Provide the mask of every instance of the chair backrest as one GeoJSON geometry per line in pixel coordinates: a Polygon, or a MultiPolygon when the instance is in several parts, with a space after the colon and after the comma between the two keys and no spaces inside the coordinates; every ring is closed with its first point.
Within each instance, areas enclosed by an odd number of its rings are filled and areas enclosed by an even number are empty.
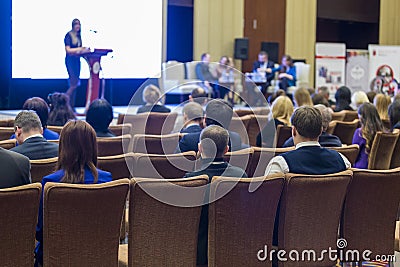
{"type": "MultiPolygon", "coordinates": [[[[339,173],[327,175],[310,175],[286,174],[286,180],[280,203],[278,225],[278,248],[286,251],[297,250],[295,251],[313,250],[318,253],[327,248],[336,248],[340,218],[343,204],[348,186],[352,176],[352,172],[349,170],[339,173]]],[[[305,266],[309,267],[316,266],[332,266],[337,262],[330,260],[328,256],[321,261],[312,261],[293,262],[295,261],[282,262],[282,266],[305,266]]]]}
{"type": "Polygon", "coordinates": [[[284,125],[279,125],[277,126],[276,135],[276,147],[278,148],[282,147],[286,140],[292,137],[292,127],[284,125]]]}
{"type": "Polygon", "coordinates": [[[248,130],[248,126],[250,121],[252,117],[251,115],[245,115],[247,116],[237,117],[233,117],[230,124],[229,129],[231,131],[237,132],[240,136],[243,144],[249,144],[248,130]]]}
{"type": "Polygon", "coordinates": [[[359,124],[359,121],[360,120],[356,119],[351,122],[345,121],[336,121],[336,125],[333,132],[333,135],[335,135],[341,140],[342,144],[344,144],[351,145],[352,143],[354,133],[357,128],[358,128],[359,124]]]}
{"type": "Polygon", "coordinates": [[[269,120],[269,116],[267,115],[260,115],[254,114],[256,115],[250,115],[251,117],[248,125],[248,129],[247,136],[248,134],[249,143],[252,147],[257,145],[257,136],[261,131],[267,124],[269,120]]]}
{"type": "Polygon", "coordinates": [[[196,65],[200,62],[196,61],[185,62],[186,74],[186,79],[198,79],[195,68],[196,68],[196,65]]]}
{"type": "Polygon", "coordinates": [[[330,115],[332,115],[332,121],[344,121],[345,117],[345,115],[346,115],[344,111],[340,111],[338,112],[334,112],[330,115]]]}
{"type": "Polygon", "coordinates": [[[163,178],[167,179],[170,178],[183,177],[186,173],[194,170],[195,163],[196,159],[196,152],[192,151],[182,153],[165,155],[147,154],[135,153],[135,166],[133,172],[134,177],[149,178],[163,178]]]}
{"type": "Polygon", "coordinates": [[[208,181],[208,177],[205,175],[191,178],[179,179],[140,179],[132,178],[130,187],[129,204],[128,266],[196,266],[197,243],[201,206],[178,206],[169,204],[152,197],[152,192],[158,193],[162,192],[164,197],[166,196],[176,198],[177,194],[183,205],[185,201],[192,201],[200,203],[204,200],[205,192],[205,186],[208,181]],[[184,186],[188,188],[188,194],[182,194],[184,186]]]}
{"type": "Polygon", "coordinates": [[[232,165],[240,168],[246,171],[246,170],[250,168],[252,161],[253,152],[254,152],[253,148],[247,148],[243,149],[231,152],[227,152],[224,156],[224,160],[228,162],[232,165]]]}
{"type": "Polygon", "coordinates": [[[358,112],[357,111],[349,110],[345,110],[341,111],[345,114],[343,121],[347,122],[351,122],[359,118],[358,116],[358,112]]]}
{"type": "Polygon", "coordinates": [[[15,127],[0,127],[0,140],[6,140],[10,139],[11,136],[15,133],[14,128],[15,127]]]}
{"type": "Polygon", "coordinates": [[[13,127],[14,125],[14,119],[4,119],[0,120],[0,127],[13,127]]]}
{"type": "Polygon", "coordinates": [[[132,125],[129,123],[124,123],[126,124],[121,124],[111,125],[109,126],[109,130],[113,133],[115,134],[113,135],[120,136],[126,134],[130,134],[132,130],[132,125]]]}
{"type": "Polygon", "coordinates": [[[44,176],[46,176],[56,171],[57,161],[58,163],[58,157],[54,157],[54,158],[41,159],[35,160],[30,160],[31,168],[30,173],[31,171],[31,181],[34,182],[41,182],[44,176]]]}
{"type": "Polygon", "coordinates": [[[132,137],[128,134],[123,135],[115,137],[98,137],[97,140],[98,152],[98,156],[107,156],[118,155],[122,154],[127,153],[130,151],[130,146],[132,137]]]}
{"type": "Polygon", "coordinates": [[[341,223],[341,238],[346,239],[347,243],[346,250],[358,249],[360,252],[368,249],[373,253],[369,256],[373,259],[375,255],[392,255],[394,251],[394,236],[395,224],[400,198],[400,168],[389,170],[369,170],[353,169],[353,177],[348,189],[348,192],[345,200],[343,213],[341,223]]]}
{"type": "Polygon", "coordinates": [[[133,171],[135,158],[133,153],[126,153],[128,154],[123,154],[111,156],[98,157],[97,166],[99,169],[110,172],[112,175],[113,180],[115,180],[123,178],[132,178],[133,176],[131,172],[133,171]]]}
{"type": "Polygon", "coordinates": [[[185,79],[185,67],[184,63],[173,60],[173,61],[162,62],[162,74],[163,80],[174,80],[181,81],[185,79]]]}
{"type": "Polygon", "coordinates": [[[138,134],[134,135],[133,140],[133,153],[157,154],[173,154],[175,150],[179,143],[179,141],[183,136],[185,134],[177,133],[172,133],[174,134],[160,135],[138,134]]]}
{"type": "Polygon", "coordinates": [[[35,231],[37,223],[37,217],[42,187],[40,183],[34,183],[32,184],[4,189],[0,189],[0,203],[4,203],[0,207],[1,216],[0,217],[0,238],[1,261],[1,266],[33,266],[34,258],[33,252],[35,247],[35,231]]]}
{"type": "Polygon", "coordinates": [[[272,247],[275,217],[284,182],[284,178],[283,174],[277,174],[266,177],[261,177],[250,179],[242,179],[222,177],[213,177],[210,190],[210,195],[212,199],[219,199],[209,205],[209,236],[208,259],[208,266],[271,266],[271,261],[260,262],[254,254],[266,245],[270,248],[272,247]],[[256,182],[260,184],[255,192],[249,192],[249,184],[256,182]],[[221,199],[217,197],[224,195],[221,199]]]}
{"type": "Polygon", "coordinates": [[[331,149],[339,152],[345,156],[348,159],[352,166],[353,166],[358,156],[359,152],[359,147],[357,144],[353,144],[353,145],[338,147],[328,147],[326,148],[331,149]]]}
{"type": "Polygon", "coordinates": [[[369,154],[368,159],[368,169],[378,169],[380,170],[389,169],[396,144],[399,137],[399,133],[391,133],[377,132],[375,135],[369,154]]]}
{"type": "Polygon", "coordinates": [[[17,139],[7,139],[9,140],[4,140],[0,141],[0,147],[4,148],[5,149],[10,149],[16,146],[17,141],[15,140],[17,139]]]}
{"type": "Polygon", "coordinates": [[[400,167],[400,137],[399,137],[396,143],[393,151],[391,160],[390,165],[390,169],[391,169],[395,168],[400,167]]]}
{"type": "Polygon", "coordinates": [[[336,126],[337,120],[332,120],[331,123],[330,121],[327,129],[326,132],[329,134],[333,134],[334,131],[336,126]]]}
{"type": "Polygon", "coordinates": [[[382,122],[385,129],[390,130],[391,128],[391,124],[389,119],[382,119],[382,122]]]}
{"type": "Polygon", "coordinates": [[[295,62],[294,65],[296,68],[296,82],[297,86],[307,86],[309,85],[310,73],[310,64],[306,64],[302,62],[295,62]]]}
{"type": "Polygon", "coordinates": [[[246,170],[247,175],[250,177],[258,177],[263,176],[265,175],[265,171],[268,164],[273,157],[292,150],[296,148],[294,147],[280,148],[268,148],[252,147],[253,151],[253,154],[251,159],[251,163],[246,170]]]}
{"type": "Polygon", "coordinates": [[[233,117],[240,117],[248,115],[250,115],[254,114],[254,111],[251,109],[236,109],[235,111],[234,109],[233,117]]]}
{"type": "Polygon", "coordinates": [[[54,126],[48,125],[47,128],[48,129],[57,133],[60,134],[62,129],[63,129],[63,126],[54,126]]]}
{"type": "Polygon", "coordinates": [[[175,112],[168,113],[148,112],[150,113],[132,114],[118,114],[118,124],[128,123],[132,124],[132,135],[137,134],[151,134],[155,135],[168,134],[172,132],[175,124],[176,119],[178,114],[175,112]]]}
{"type": "Polygon", "coordinates": [[[118,266],[118,257],[119,241],[121,222],[129,188],[129,179],[122,179],[101,184],[85,184],[47,183],[44,188],[43,231],[43,266],[118,266]]]}

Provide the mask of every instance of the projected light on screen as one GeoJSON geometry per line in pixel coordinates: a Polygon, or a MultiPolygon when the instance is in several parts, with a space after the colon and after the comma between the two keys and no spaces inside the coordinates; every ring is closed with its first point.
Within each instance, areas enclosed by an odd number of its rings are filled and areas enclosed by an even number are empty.
{"type": "MultiPolygon", "coordinates": [[[[102,58],[102,67],[105,78],[144,78],[153,77],[159,73],[161,68],[162,48],[162,0],[117,0],[107,1],[99,0],[95,1],[91,0],[82,1],[78,0],[59,1],[49,0],[17,0],[12,2],[12,78],[54,79],[68,77],[64,61],[65,57],[64,36],[72,28],[71,23],[74,18],[78,18],[81,22],[81,32],[83,46],[94,48],[102,48],[113,49],[114,52],[102,58]]],[[[89,78],[88,66],[85,60],[81,57],[81,78],[89,78]]]]}

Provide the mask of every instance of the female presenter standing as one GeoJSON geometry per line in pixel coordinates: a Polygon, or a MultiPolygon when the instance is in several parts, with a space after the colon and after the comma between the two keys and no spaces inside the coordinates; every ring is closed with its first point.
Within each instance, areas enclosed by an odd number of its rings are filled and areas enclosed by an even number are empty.
{"type": "Polygon", "coordinates": [[[64,40],[66,55],[65,59],[65,63],[67,70],[69,78],[69,87],[66,93],[69,97],[71,106],[73,108],[75,104],[76,89],[80,84],[80,70],[81,66],[80,61],[80,56],[82,53],[89,52],[90,48],[82,47],[81,32],[81,25],[79,19],[74,19],[72,22],[72,28],[65,36],[64,40]]]}

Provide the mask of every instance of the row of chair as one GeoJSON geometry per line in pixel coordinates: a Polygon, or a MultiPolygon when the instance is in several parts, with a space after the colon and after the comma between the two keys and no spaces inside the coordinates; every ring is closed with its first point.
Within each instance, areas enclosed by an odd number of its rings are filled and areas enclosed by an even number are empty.
{"type": "MultiPolygon", "coordinates": [[[[213,177],[209,191],[210,199],[218,199],[209,205],[208,266],[272,266],[269,254],[262,260],[257,256],[259,251],[268,248],[267,254],[274,248],[286,251],[296,250],[300,252],[312,249],[320,256],[323,250],[336,249],[338,237],[347,242],[343,255],[349,250],[372,251],[371,257],[378,255],[393,255],[395,248],[395,226],[397,210],[400,199],[400,168],[392,170],[352,170],[324,176],[315,175],[279,174],[251,179],[213,177]]],[[[206,193],[207,175],[184,179],[123,179],[103,184],[94,185],[47,183],[44,188],[44,231],[43,235],[44,255],[44,266],[186,266],[196,266],[197,240],[201,206],[185,206],[185,203],[201,203],[206,193]],[[128,191],[129,195],[128,214],[128,245],[119,245],[119,234],[128,191]],[[171,205],[163,197],[175,196],[175,205],[171,205]],[[162,192],[158,199],[153,195],[162,192]]],[[[0,200],[9,204],[1,206],[1,238],[2,263],[6,266],[31,266],[33,260],[34,234],[41,191],[41,184],[35,184],[0,190],[0,200]]],[[[325,254],[323,261],[279,262],[279,266],[332,266],[336,263],[325,254]]]]}

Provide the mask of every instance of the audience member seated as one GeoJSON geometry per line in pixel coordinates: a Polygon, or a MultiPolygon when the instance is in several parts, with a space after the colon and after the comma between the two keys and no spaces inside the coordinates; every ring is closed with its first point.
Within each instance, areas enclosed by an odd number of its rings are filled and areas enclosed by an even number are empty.
{"type": "Polygon", "coordinates": [[[204,88],[200,87],[196,87],[198,88],[193,89],[190,95],[189,96],[189,101],[192,102],[196,102],[202,106],[204,106],[206,105],[208,101],[208,97],[207,93],[204,88]]]}
{"type": "Polygon", "coordinates": [[[355,92],[354,92],[351,98],[353,107],[355,107],[357,109],[364,103],[369,102],[369,101],[368,97],[364,91],[357,91],[355,92]]]}
{"type": "Polygon", "coordinates": [[[195,102],[190,102],[186,104],[185,105],[182,110],[184,123],[183,124],[183,128],[179,131],[182,133],[194,133],[201,132],[202,130],[202,125],[204,112],[202,106],[199,104],[195,102]]]}
{"type": "Polygon", "coordinates": [[[296,149],[292,151],[284,153],[271,159],[265,171],[265,175],[269,175],[273,173],[291,173],[317,175],[329,174],[343,171],[351,167],[351,165],[347,158],[338,152],[321,146],[318,141],[322,131],[322,119],[321,112],[316,108],[307,106],[303,106],[295,110],[291,119],[292,125],[292,133],[293,139],[296,149]]]}
{"type": "Polygon", "coordinates": [[[95,99],[89,106],[86,116],[86,121],[94,128],[97,137],[116,137],[108,128],[113,119],[113,111],[112,107],[108,101],[104,99],[95,99]]]}
{"type": "Polygon", "coordinates": [[[327,99],[320,93],[314,93],[311,97],[313,105],[323,105],[329,108],[330,106],[330,105],[327,99]]]}
{"type": "Polygon", "coordinates": [[[48,99],[50,108],[49,117],[47,123],[48,125],[55,126],[64,126],[67,121],[76,119],[76,117],[70,105],[68,94],[56,92],[52,94],[49,94],[48,99]]]}
{"type": "Polygon", "coordinates": [[[329,104],[329,108],[330,107],[332,108],[335,104],[335,102],[330,99],[330,97],[329,88],[326,86],[322,86],[318,88],[317,93],[322,95],[327,100],[329,104]]]}
{"type": "Polygon", "coordinates": [[[376,108],[381,119],[381,120],[385,120],[389,119],[388,110],[388,108],[391,103],[391,97],[380,93],[375,96],[373,103],[376,108]]]}
{"type": "MultiPolygon", "coordinates": [[[[217,125],[222,127],[226,129],[229,129],[233,113],[233,109],[229,102],[219,99],[213,99],[207,104],[203,122],[203,126],[217,125]]],[[[189,151],[198,151],[198,147],[200,132],[184,135],[180,141],[175,151],[177,153],[189,151]]],[[[239,150],[246,147],[242,142],[239,134],[233,131],[229,131],[229,138],[230,136],[229,145],[230,151],[234,151],[239,150]]]]}
{"type": "Polygon", "coordinates": [[[35,111],[21,111],[16,117],[14,122],[15,136],[17,141],[19,145],[10,149],[10,150],[21,154],[26,156],[31,160],[50,158],[58,156],[58,144],[49,142],[43,137],[43,129],[39,117],[35,111]]]}
{"type": "Polygon", "coordinates": [[[218,77],[217,75],[212,73],[210,69],[210,67],[211,57],[209,53],[203,53],[201,56],[201,62],[197,63],[195,70],[197,78],[203,82],[205,87],[209,90],[213,90],[214,88],[214,97],[220,97],[218,92],[218,77]]]}
{"type": "MultiPolygon", "coordinates": [[[[112,181],[111,173],[100,170],[96,168],[97,162],[97,147],[96,134],[94,130],[87,122],[80,120],[72,120],[67,123],[62,130],[60,136],[60,153],[56,170],[54,173],[44,177],[42,183],[43,189],[47,182],[56,182],[78,184],[94,184],[108,182],[112,181]]],[[[38,224],[36,230],[36,238],[38,242],[35,251],[35,266],[43,266],[43,194],[42,196],[39,209],[38,224]]]]}
{"type": "Polygon", "coordinates": [[[351,92],[349,88],[345,86],[341,86],[343,87],[338,88],[335,94],[335,97],[336,103],[334,111],[337,112],[344,110],[352,110],[354,109],[350,106],[351,102],[351,92]]]}
{"type": "Polygon", "coordinates": [[[304,88],[298,88],[294,93],[293,99],[294,101],[295,107],[308,106],[313,106],[313,103],[310,94],[308,90],[304,88]]]}
{"type": "Polygon", "coordinates": [[[359,150],[359,154],[354,165],[355,168],[364,169],[368,169],[368,155],[370,151],[376,132],[384,130],[383,125],[377,110],[373,104],[369,103],[364,103],[359,107],[358,112],[361,124],[361,127],[354,132],[352,144],[358,144],[360,149],[359,150]]]}
{"type": "Polygon", "coordinates": [[[263,51],[260,51],[258,55],[258,60],[253,63],[253,73],[259,73],[266,76],[266,85],[262,87],[262,93],[265,94],[265,90],[271,85],[271,82],[274,78],[274,73],[270,72],[272,71],[270,70],[274,68],[274,62],[270,61],[269,61],[267,52],[263,51]]]}
{"type": "MultiPolygon", "coordinates": [[[[193,177],[204,174],[208,175],[210,182],[213,176],[220,176],[242,178],[246,178],[247,175],[243,169],[231,165],[223,160],[223,156],[229,149],[228,145],[229,133],[222,127],[216,125],[212,125],[207,127],[201,132],[199,145],[199,151],[201,154],[201,164],[200,169],[193,172],[186,173],[185,178],[189,177],[193,177]]],[[[207,255],[208,235],[208,205],[203,205],[200,218],[198,238],[197,259],[197,265],[207,265],[208,253],[207,255]]]]}
{"type": "Polygon", "coordinates": [[[374,91],[370,91],[366,93],[370,103],[373,103],[373,101],[377,93],[374,91]]]}
{"type": "Polygon", "coordinates": [[[10,151],[0,147],[0,170],[1,168],[0,177],[0,189],[12,187],[19,186],[31,183],[30,174],[30,163],[29,158],[16,152],[10,151]]]}
{"type": "Polygon", "coordinates": [[[284,90],[280,89],[279,89],[274,92],[274,93],[269,96],[267,100],[268,104],[272,105],[272,104],[275,100],[277,98],[280,96],[286,96],[286,92],[284,90]]]}
{"type": "MultiPolygon", "coordinates": [[[[323,129],[321,134],[318,139],[319,144],[324,147],[341,147],[342,145],[341,141],[337,136],[333,135],[330,134],[326,132],[331,121],[332,120],[331,109],[321,104],[313,106],[320,111],[322,116],[322,125],[323,129]]],[[[283,147],[292,147],[294,146],[294,142],[293,137],[290,137],[283,145],[283,147]]]]}
{"type": "Polygon", "coordinates": [[[399,130],[400,128],[400,100],[393,100],[395,101],[391,104],[390,105],[388,109],[388,113],[392,132],[396,129],[399,130]]]}
{"type": "Polygon", "coordinates": [[[292,86],[296,86],[296,68],[290,55],[284,55],[281,60],[281,64],[278,68],[268,69],[267,72],[269,72],[273,73],[278,72],[279,86],[279,88],[285,90],[283,91],[287,92],[287,88],[292,86]]]}
{"type": "Polygon", "coordinates": [[[292,102],[288,96],[280,96],[276,98],[272,104],[270,116],[272,116],[266,125],[262,130],[256,137],[256,146],[261,147],[273,147],[276,130],[279,125],[284,125],[291,126],[290,117],[292,116],[294,108],[292,102]]]}
{"type": "Polygon", "coordinates": [[[137,113],[137,114],[141,113],[150,112],[169,113],[171,110],[165,106],[160,103],[161,97],[161,92],[158,87],[155,87],[157,86],[151,84],[151,85],[146,86],[143,91],[143,100],[146,104],[138,108],[137,113]]]}

